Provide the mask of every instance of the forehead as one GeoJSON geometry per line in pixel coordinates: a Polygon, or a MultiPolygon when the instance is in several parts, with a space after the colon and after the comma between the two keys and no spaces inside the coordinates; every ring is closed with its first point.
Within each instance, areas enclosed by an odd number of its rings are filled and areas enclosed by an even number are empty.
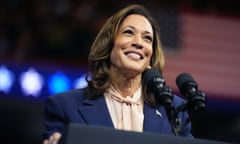
{"type": "Polygon", "coordinates": [[[120,27],[121,28],[127,27],[130,26],[140,30],[150,32],[148,33],[153,33],[152,25],[151,24],[149,20],[145,17],[141,15],[135,14],[130,14],[132,15],[127,16],[123,21],[120,27]]]}

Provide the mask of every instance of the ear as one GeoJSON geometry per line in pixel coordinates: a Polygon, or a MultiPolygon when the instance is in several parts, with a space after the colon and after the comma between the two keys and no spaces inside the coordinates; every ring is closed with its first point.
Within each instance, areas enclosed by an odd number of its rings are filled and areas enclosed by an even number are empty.
{"type": "Polygon", "coordinates": [[[151,66],[150,65],[145,68],[147,69],[151,69],[151,66]]]}

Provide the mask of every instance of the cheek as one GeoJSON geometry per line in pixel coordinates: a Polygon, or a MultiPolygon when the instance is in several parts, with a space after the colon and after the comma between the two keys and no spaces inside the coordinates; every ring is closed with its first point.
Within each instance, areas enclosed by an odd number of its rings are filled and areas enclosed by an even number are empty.
{"type": "Polygon", "coordinates": [[[146,49],[146,51],[148,55],[148,57],[150,57],[151,58],[153,54],[153,49],[152,45],[149,45],[146,49]]]}
{"type": "Polygon", "coordinates": [[[148,63],[150,66],[152,55],[153,57],[153,50],[152,46],[149,46],[146,50],[148,56],[147,60],[148,58],[148,63]]]}
{"type": "Polygon", "coordinates": [[[153,53],[153,49],[152,46],[148,49],[149,53],[150,58],[151,57],[153,53]]]}
{"type": "Polygon", "coordinates": [[[110,58],[111,62],[113,62],[119,58],[120,56],[121,50],[125,49],[126,45],[126,41],[123,41],[123,39],[116,38],[115,43],[114,41],[113,49],[112,49],[110,58]]]}

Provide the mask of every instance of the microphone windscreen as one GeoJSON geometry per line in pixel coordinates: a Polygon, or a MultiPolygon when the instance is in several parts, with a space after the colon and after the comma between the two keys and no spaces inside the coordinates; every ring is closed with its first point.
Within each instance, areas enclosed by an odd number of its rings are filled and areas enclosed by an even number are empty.
{"type": "Polygon", "coordinates": [[[182,87],[186,82],[194,82],[193,78],[192,77],[192,76],[187,73],[183,73],[179,75],[176,79],[176,83],[178,87],[182,87]]]}
{"type": "Polygon", "coordinates": [[[155,77],[159,77],[162,78],[162,76],[158,70],[150,69],[148,69],[144,71],[143,76],[142,78],[144,83],[147,84],[155,77]]]}
{"type": "Polygon", "coordinates": [[[186,73],[183,73],[179,75],[176,79],[176,83],[181,92],[184,93],[187,87],[187,85],[191,84],[192,85],[196,86],[196,83],[190,74],[186,73]]]}

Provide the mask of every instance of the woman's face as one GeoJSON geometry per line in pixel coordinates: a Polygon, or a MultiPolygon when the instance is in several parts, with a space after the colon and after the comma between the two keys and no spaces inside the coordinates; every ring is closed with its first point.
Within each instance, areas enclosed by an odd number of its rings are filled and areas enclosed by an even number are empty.
{"type": "Polygon", "coordinates": [[[150,64],[150,60],[152,55],[153,35],[153,30],[151,25],[149,21],[143,16],[135,14],[127,16],[120,26],[115,38],[114,45],[113,49],[111,53],[111,57],[112,68],[118,69],[117,70],[117,71],[126,73],[140,73],[144,71],[150,64]]]}

